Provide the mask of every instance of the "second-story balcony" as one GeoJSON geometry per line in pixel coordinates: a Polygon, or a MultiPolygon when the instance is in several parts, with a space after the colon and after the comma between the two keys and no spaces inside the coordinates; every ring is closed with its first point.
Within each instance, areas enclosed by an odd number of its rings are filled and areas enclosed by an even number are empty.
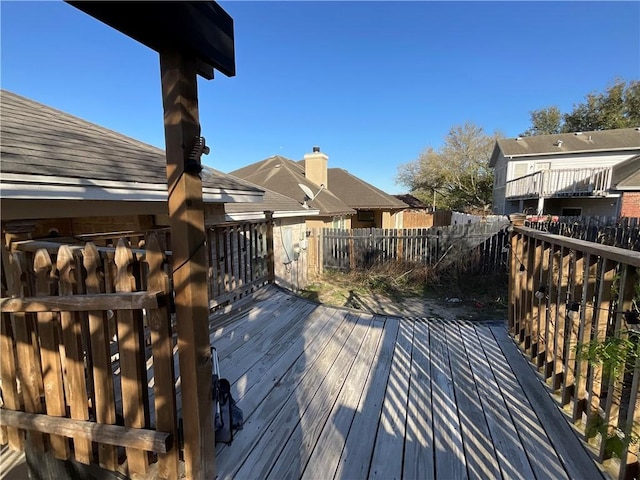
{"type": "Polygon", "coordinates": [[[606,196],[611,186],[612,167],[600,168],[564,169],[545,170],[541,171],[506,182],[506,198],[517,199],[591,196],[606,196]]]}

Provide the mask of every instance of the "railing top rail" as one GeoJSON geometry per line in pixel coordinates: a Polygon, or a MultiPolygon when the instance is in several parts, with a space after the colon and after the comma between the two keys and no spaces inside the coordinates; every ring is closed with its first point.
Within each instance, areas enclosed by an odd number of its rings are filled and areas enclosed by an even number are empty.
{"type": "Polygon", "coordinates": [[[636,267],[640,267],[640,252],[625,249],[596,243],[545,232],[527,227],[521,226],[514,226],[514,231],[520,233],[524,234],[529,237],[537,239],[553,244],[570,248],[594,255],[597,255],[617,262],[622,263],[636,267]]]}
{"type": "Polygon", "coordinates": [[[532,173],[515,178],[507,181],[506,183],[509,183],[517,181],[530,177],[539,176],[543,174],[543,171],[538,171],[533,173],[532,173]]]}

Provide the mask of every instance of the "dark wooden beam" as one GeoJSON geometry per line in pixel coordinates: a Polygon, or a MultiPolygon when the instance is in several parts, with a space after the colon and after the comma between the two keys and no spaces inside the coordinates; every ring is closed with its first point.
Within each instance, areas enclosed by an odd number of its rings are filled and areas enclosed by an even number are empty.
{"type": "Polygon", "coordinates": [[[209,339],[206,236],[205,232],[202,182],[197,172],[189,167],[193,149],[200,131],[197,92],[195,59],[174,50],[160,53],[160,60],[162,80],[168,187],[168,206],[172,236],[172,267],[175,296],[176,324],[182,392],[185,467],[188,479],[215,478],[215,440],[211,383],[212,361],[209,339]]]}
{"type": "Polygon", "coordinates": [[[173,49],[195,57],[198,64],[197,73],[208,79],[213,79],[213,67],[227,76],[235,76],[234,32],[233,19],[216,2],[210,1],[182,2],[171,1],[165,2],[121,1],[66,1],[71,5],[160,53],[168,49],[173,49]]]}

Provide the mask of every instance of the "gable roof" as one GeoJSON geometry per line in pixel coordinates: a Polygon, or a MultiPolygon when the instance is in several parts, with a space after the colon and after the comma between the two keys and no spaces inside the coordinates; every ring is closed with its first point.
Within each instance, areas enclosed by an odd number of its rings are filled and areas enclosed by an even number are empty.
{"type": "MultiPolygon", "coordinates": [[[[5,90],[0,90],[0,145],[2,198],[17,198],[167,201],[166,157],[163,150],[5,90]]],[[[260,201],[263,191],[256,186],[208,167],[204,167],[201,177],[203,181],[203,195],[206,202],[260,201]]]]}
{"type": "Polygon", "coordinates": [[[542,135],[527,137],[497,139],[490,162],[490,167],[494,166],[500,154],[510,159],[521,157],[554,155],[571,153],[610,152],[640,149],[640,127],[632,128],[583,132],[542,135]]]}
{"type": "Polygon", "coordinates": [[[357,209],[403,209],[408,208],[406,204],[393,196],[386,193],[374,186],[351,174],[346,170],[339,168],[328,168],[328,187],[335,195],[352,208],[357,209]]]}
{"type": "Polygon", "coordinates": [[[265,217],[264,212],[269,211],[273,212],[273,218],[304,217],[311,215],[318,215],[319,211],[316,209],[306,208],[299,202],[291,198],[264,187],[260,187],[264,190],[264,197],[262,202],[258,203],[229,203],[225,205],[225,212],[229,220],[263,219],[265,217]]]}
{"type": "Polygon", "coordinates": [[[640,155],[637,155],[617,164],[612,167],[612,188],[623,191],[634,190],[640,190],[640,155]]]}
{"type": "MultiPolygon", "coordinates": [[[[297,184],[304,184],[314,192],[318,192],[319,186],[306,179],[303,168],[292,160],[279,156],[274,156],[233,171],[230,174],[274,191],[298,201],[302,205],[305,195],[297,184]]],[[[319,210],[320,215],[327,216],[352,215],[355,211],[328,189],[321,189],[313,201],[307,202],[311,208],[319,210]]]]}
{"type": "Polygon", "coordinates": [[[431,207],[416,197],[410,194],[402,194],[400,195],[393,195],[398,199],[407,204],[410,208],[419,209],[427,209],[431,207]]]}

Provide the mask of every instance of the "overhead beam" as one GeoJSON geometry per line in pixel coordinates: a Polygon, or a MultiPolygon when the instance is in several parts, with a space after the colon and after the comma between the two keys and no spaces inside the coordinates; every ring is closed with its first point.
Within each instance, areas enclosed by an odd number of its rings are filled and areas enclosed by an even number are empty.
{"type": "Polygon", "coordinates": [[[66,1],[71,5],[160,53],[168,49],[175,49],[194,56],[198,65],[197,73],[207,79],[213,79],[213,68],[230,77],[235,75],[234,31],[233,20],[216,2],[208,1],[183,2],[107,1],[66,1]]]}

